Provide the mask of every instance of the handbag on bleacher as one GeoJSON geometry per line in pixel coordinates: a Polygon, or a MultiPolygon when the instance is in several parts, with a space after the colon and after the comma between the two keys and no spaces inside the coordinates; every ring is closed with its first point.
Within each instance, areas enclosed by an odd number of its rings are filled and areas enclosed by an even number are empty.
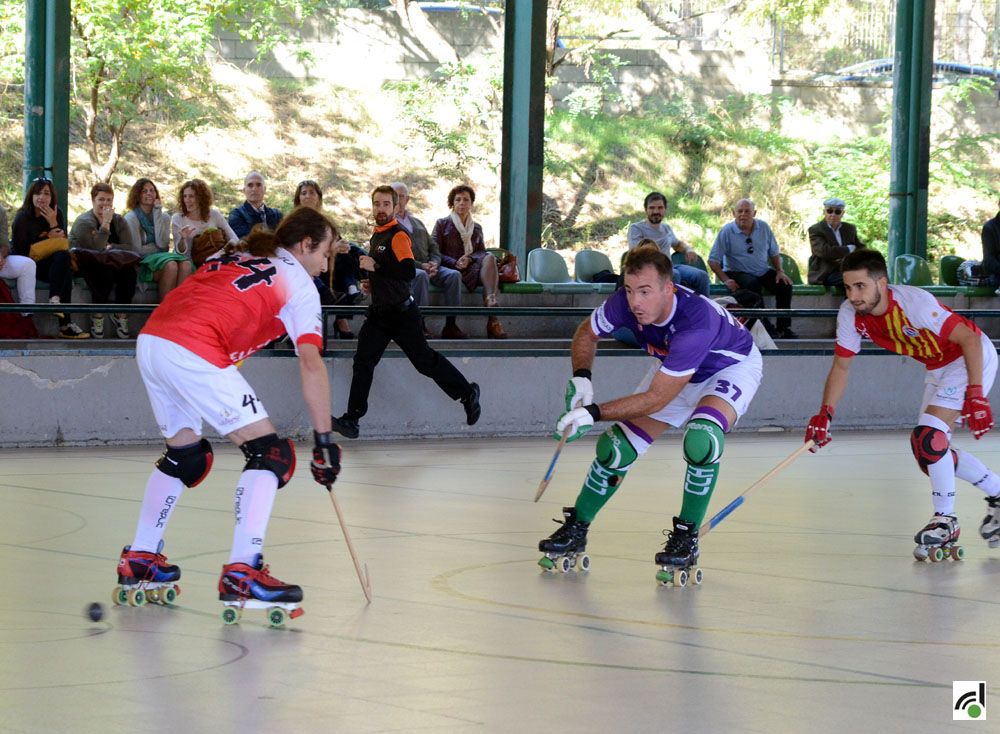
{"type": "Polygon", "coordinates": [[[987,287],[992,285],[992,280],[983,270],[981,261],[967,260],[959,264],[956,275],[959,285],[974,287],[987,287]]]}

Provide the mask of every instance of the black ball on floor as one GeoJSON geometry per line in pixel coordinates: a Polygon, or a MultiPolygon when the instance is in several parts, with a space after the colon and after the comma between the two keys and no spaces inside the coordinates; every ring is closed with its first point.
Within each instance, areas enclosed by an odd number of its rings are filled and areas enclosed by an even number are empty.
{"type": "Polygon", "coordinates": [[[87,607],[86,612],[87,615],[92,622],[98,622],[104,617],[104,611],[102,605],[97,602],[93,602],[87,607]]]}

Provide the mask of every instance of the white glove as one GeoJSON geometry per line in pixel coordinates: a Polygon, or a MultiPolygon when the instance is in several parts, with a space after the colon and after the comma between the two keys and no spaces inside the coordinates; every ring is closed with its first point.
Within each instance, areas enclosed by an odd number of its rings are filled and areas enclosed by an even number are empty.
{"type": "Polygon", "coordinates": [[[567,411],[592,403],[594,394],[592,382],[589,378],[585,377],[574,376],[569,381],[566,388],[565,397],[567,411]]]}
{"type": "Polygon", "coordinates": [[[561,441],[564,432],[569,428],[569,435],[566,442],[571,442],[579,438],[594,427],[595,419],[591,412],[587,408],[579,407],[564,413],[557,422],[556,429],[552,437],[561,441]]]}

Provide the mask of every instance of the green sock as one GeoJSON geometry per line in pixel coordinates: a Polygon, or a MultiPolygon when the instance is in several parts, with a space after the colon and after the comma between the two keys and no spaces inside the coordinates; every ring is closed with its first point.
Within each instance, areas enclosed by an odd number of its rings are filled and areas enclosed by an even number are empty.
{"type": "Polygon", "coordinates": [[[684,483],[684,490],[682,506],[679,516],[681,520],[693,524],[696,528],[700,526],[705,517],[714,488],[716,484],[720,468],[719,462],[704,466],[687,465],[684,483]]]}
{"type": "Polygon", "coordinates": [[[607,468],[601,465],[598,459],[594,459],[575,504],[578,519],[589,524],[617,490],[626,472],[621,470],[607,468]]]}

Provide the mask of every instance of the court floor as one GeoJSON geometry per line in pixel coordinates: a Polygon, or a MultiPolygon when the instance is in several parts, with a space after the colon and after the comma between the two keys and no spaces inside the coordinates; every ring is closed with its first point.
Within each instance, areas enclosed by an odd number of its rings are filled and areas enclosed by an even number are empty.
{"type": "MultiPolygon", "coordinates": [[[[962,562],[915,563],[911,536],[931,515],[929,491],[910,454],[907,433],[835,434],[835,442],[815,456],[806,454],[759,490],[703,540],[700,587],[659,587],[652,559],[680,502],[681,452],[677,433],[664,438],[642,459],[590,530],[590,573],[541,573],[535,543],[557,527],[549,520],[574,499],[594,450],[592,438],[568,446],[540,503],[531,501],[556,444],[546,439],[350,442],[336,490],[358,553],[369,569],[375,601],[366,605],[327,492],[310,481],[306,446],[299,449],[299,474],[279,495],[267,537],[266,558],[276,576],[305,587],[305,614],[283,629],[268,629],[262,613],[247,612],[238,626],[222,625],[215,587],[231,538],[233,489],[243,462],[237,450],[216,444],[216,467],[203,485],[185,492],[167,530],[165,552],[184,569],[176,606],[110,607],[117,554],[131,540],[145,478],[158,448],[106,448],[0,451],[0,582],[0,732],[452,732],[883,732],[998,731],[996,722],[952,723],[952,681],[984,681],[993,702],[1000,686],[1000,550],[989,550],[976,532],[986,507],[978,490],[961,484],[957,503],[968,557],[962,562]],[[92,624],[83,613],[92,600],[105,604],[105,619],[92,624]]],[[[746,433],[730,437],[711,511],[717,511],[799,446],[799,434],[746,433]]],[[[994,467],[1000,466],[1000,435],[975,442],[965,434],[958,441],[994,467]]]]}

